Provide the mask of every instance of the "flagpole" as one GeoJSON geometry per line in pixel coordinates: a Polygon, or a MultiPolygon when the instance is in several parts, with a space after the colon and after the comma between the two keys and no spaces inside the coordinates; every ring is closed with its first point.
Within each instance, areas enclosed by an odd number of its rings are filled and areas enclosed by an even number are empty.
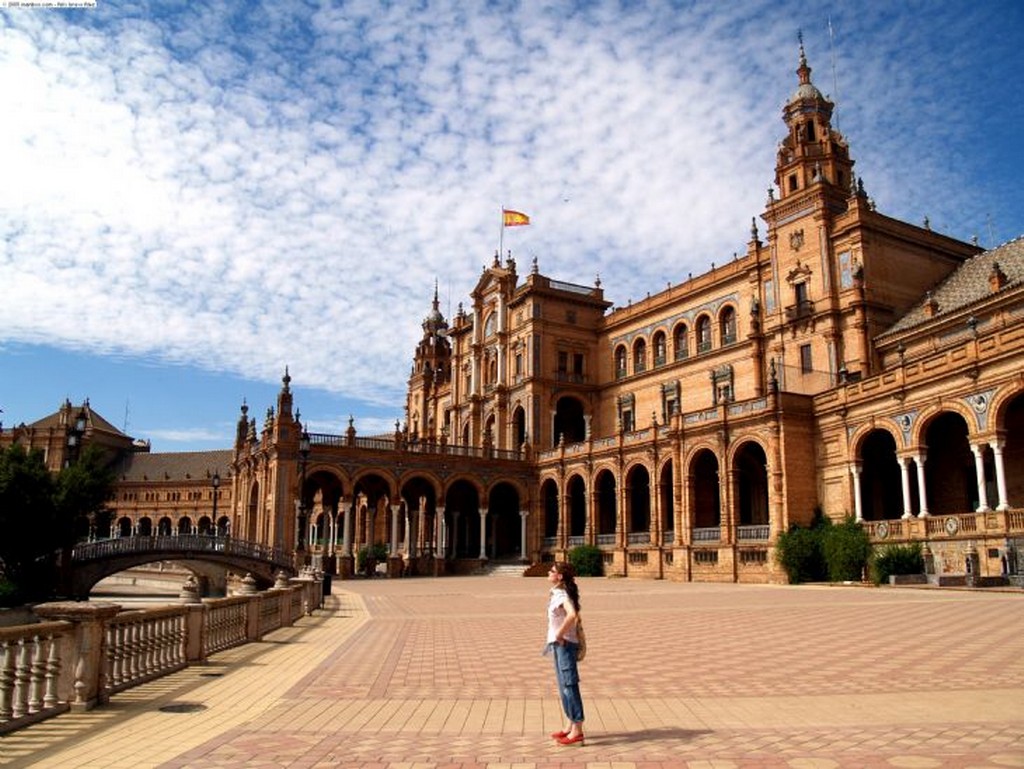
{"type": "Polygon", "coordinates": [[[502,205],[499,214],[500,223],[499,240],[499,246],[498,250],[499,260],[500,262],[500,259],[503,247],[503,235],[505,226],[504,223],[504,205],[502,205]]]}

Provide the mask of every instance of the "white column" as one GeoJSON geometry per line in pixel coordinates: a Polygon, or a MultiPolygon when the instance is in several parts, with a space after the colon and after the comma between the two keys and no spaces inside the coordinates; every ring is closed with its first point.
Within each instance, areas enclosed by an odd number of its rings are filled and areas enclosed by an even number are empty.
{"type": "Polygon", "coordinates": [[[591,436],[591,423],[592,417],[589,413],[584,416],[585,427],[585,431],[584,440],[589,440],[591,436]]]}
{"type": "Polygon", "coordinates": [[[471,375],[470,388],[470,395],[475,395],[479,394],[479,382],[478,371],[479,367],[476,352],[474,351],[470,357],[470,371],[471,375]]]}
{"type": "Polygon", "coordinates": [[[447,554],[446,544],[447,528],[445,520],[445,509],[444,505],[435,505],[435,536],[432,551],[435,557],[444,559],[447,554]]]}
{"type": "Polygon", "coordinates": [[[333,557],[336,552],[338,541],[339,511],[336,509],[329,513],[331,522],[331,526],[329,550],[329,555],[333,557]]]}
{"type": "Polygon", "coordinates": [[[391,538],[390,543],[391,545],[390,554],[392,558],[398,555],[398,526],[400,505],[390,504],[391,518],[391,538]]]}
{"type": "Polygon", "coordinates": [[[412,519],[413,513],[407,504],[405,515],[405,533],[401,549],[404,554],[410,558],[413,554],[415,543],[412,537],[412,519]]]}
{"type": "Polygon", "coordinates": [[[917,478],[920,504],[919,517],[928,517],[929,515],[926,490],[925,471],[926,453],[921,453],[916,457],[917,467],[917,478]]]}
{"type": "Polygon", "coordinates": [[[984,455],[985,443],[979,444],[971,444],[970,447],[975,459],[976,476],[979,505],[976,512],[987,512],[991,509],[988,505],[987,494],[987,490],[985,480],[984,455]]]}
{"type": "Polygon", "coordinates": [[[520,510],[519,513],[521,520],[521,532],[520,557],[525,560],[526,556],[527,526],[527,518],[529,513],[528,510],[520,510]]]}
{"type": "Polygon", "coordinates": [[[479,557],[482,561],[487,559],[486,550],[486,521],[488,512],[487,508],[481,508],[479,512],[480,522],[480,528],[479,557]]]}
{"type": "Polygon", "coordinates": [[[913,517],[911,506],[910,467],[911,458],[907,457],[900,457],[898,460],[901,467],[901,481],[904,511],[902,517],[904,519],[909,519],[913,517]]]}
{"type": "Polygon", "coordinates": [[[558,437],[555,432],[556,428],[555,426],[556,420],[556,416],[557,412],[554,410],[550,410],[550,424],[552,440],[552,445],[557,447],[558,443],[558,437]]]}
{"type": "Polygon", "coordinates": [[[997,511],[1007,511],[1010,507],[1007,497],[1006,486],[1005,469],[1003,457],[1003,444],[1000,442],[992,442],[991,446],[993,450],[996,475],[998,498],[997,511]]]}
{"type": "Polygon", "coordinates": [[[853,479],[855,510],[855,517],[857,522],[863,522],[862,500],[861,485],[860,481],[862,467],[857,463],[850,464],[850,471],[853,479]]]}
{"type": "Polygon", "coordinates": [[[347,504],[344,499],[340,499],[339,504],[343,509],[342,540],[342,552],[343,556],[352,557],[351,531],[352,527],[351,516],[351,505],[347,504]]]}

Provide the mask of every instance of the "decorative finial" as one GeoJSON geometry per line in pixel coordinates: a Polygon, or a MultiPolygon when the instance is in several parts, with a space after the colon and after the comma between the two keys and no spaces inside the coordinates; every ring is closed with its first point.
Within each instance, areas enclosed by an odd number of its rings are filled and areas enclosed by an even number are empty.
{"type": "Polygon", "coordinates": [[[283,392],[288,392],[291,379],[289,372],[288,366],[286,365],[285,371],[284,375],[282,379],[283,387],[283,392]]]}
{"type": "Polygon", "coordinates": [[[539,274],[538,259],[535,255],[532,260],[532,264],[531,271],[533,275],[539,274]]]}
{"type": "Polygon", "coordinates": [[[600,288],[602,284],[601,282],[600,273],[596,274],[595,282],[595,286],[596,288],[600,288]]]}

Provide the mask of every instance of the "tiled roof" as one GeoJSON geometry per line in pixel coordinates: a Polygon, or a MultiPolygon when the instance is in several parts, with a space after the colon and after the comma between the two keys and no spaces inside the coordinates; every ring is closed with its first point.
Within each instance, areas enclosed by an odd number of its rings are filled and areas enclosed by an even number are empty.
{"type": "Polygon", "coordinates": [[[175,481],[198,480],[210,478],[215,471],[221,476],[222,483],[226,483],[230,474],[229,470],[233,451],[229,449],[193,452],[143,453],[128,454],[117,472],[118,480],[129,481],[175,481]]]}
{"type": "Polygon", "coordinates": [[[927,294],[909,311],[882,335],[906,330],[953,313],[993,295],[989,279],[997,267],[1006,278],[1002,290],[1024,286],[1024,235],[1003,245],[975,256],[965,262],[927,294]],[[930,315],[928,307],[931,303],[935,310],[930,315]]]}
{"type": "MultiPolygon", "coordinates": [[[[91,408],[88,401],[78,406],[71,406],[71,414],[74,419],[80,412],[84,412],[87,423],[87,427],[127,438],[125,434],[91,408]]],[[[61,413],[59,410],[26,426],[39,430],[54,429],[61,427],[60,421],[61,413]]]]}

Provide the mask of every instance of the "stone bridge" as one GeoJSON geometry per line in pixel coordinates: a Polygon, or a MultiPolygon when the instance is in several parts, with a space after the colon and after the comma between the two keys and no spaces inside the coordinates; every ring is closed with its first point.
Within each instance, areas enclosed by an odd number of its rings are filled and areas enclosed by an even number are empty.
{"type": "Polygon", "coordinates": [[[104,578],[129,568],[159,561],[177,561],[201,575],[207,575],[204,566],[214,569],[228,569],[242,574],[251,573],[261,589],[272,586],[278,571],[292,577],[297,573],[291,555],[282,550],[231,537],[211,536],[207,534],[171,535],[123,537],[77,544],[73,550],[70,586],[71,594],[78,599],[87,597],[95,584],[104,578]]]}

